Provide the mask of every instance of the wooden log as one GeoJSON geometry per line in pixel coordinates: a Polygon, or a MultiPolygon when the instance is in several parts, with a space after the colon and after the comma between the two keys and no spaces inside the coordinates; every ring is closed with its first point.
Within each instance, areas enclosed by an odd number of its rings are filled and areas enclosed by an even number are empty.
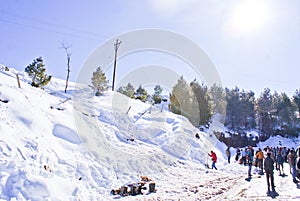
{"type": "Polygon", "coordinates": [[[133,185],[133,191],[132,195],[137,195],[142,194],[141,189],[142,191],[142,186],[140,184],[137,184],[133,185]]]}
{"type": "Polygon", "coordinates": [[[121,186],[119,194],[122,196],[128,195],[127,194],[127,186],[121,186]]]}
{"type": "Polygon", "coordinates": [[[155,192],[155,183],[153,182],[151,183],[149,183],[149,193],[155,192]]]}

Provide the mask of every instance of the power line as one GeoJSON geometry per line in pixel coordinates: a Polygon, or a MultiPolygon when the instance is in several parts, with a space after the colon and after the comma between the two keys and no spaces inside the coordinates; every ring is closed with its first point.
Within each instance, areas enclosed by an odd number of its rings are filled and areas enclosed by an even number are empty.
{"type": "MultiPolygon", "coordinates": [[[[50,26],[62,29],[74,31],[79,32],[83,34],[86,34],[95,37],[99,37],[100,34],[102,38],[103,37],[107,38],[107,36],[105,36],[102,34],[91,32],[65,25],[58,24],[43,20],[32,18],[25,16],[9,13],[0,9],[0,13],[3,15],[9,16],[23,20],[31,22],[38,23],[43,25],[50,26]]],[[[31,26],[33,25],[28,25],[31,26]]],[[[39,25],[38,27],[40,27],[39,25]]]]}
{"type": "Polygon", "coordinates": [[[17,25],[27,27],[34,29],[50,32],[63,35],[67,35],[79,38],[85,39],[92,40],[100,42],[101,40],[95,38],[83,36],[78,34],[64,32],[51,29],[41,27],[32,25],[25,24],[13,21],[6,20],[0,19],[1,22],[17,25]]]}

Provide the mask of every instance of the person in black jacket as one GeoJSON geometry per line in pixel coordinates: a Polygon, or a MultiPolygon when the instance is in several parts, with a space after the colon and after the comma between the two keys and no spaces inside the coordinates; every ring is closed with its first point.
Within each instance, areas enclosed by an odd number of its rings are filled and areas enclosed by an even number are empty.
{"type": "Polygon", "coordinates": [[[271,157],[271,153],[269,152],[268,151],[267,156],[264,161],[264,167],[266,175],[267,182],[268,188],[268,193],[272,192],[270,190],[270,184],[271,182],[271,187],[273,192],[275,192],[274,177],[273,171],[274,169],[274,161],[271,157]]]}
{"type": "Polygon", "coordinates": [[[240,156],[241,152],[239,148],[237,148],[236,151],[235,161],[238,161],[240,156]]]}

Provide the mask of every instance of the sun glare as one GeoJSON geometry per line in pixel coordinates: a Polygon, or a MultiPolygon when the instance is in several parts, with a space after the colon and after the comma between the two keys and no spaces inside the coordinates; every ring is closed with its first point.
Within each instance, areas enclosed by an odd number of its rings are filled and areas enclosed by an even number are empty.
{"type": "Polygon", "coordinates": [[[267,6],[264,1],[260,0],[242,0],[244,1],[239,1],[239,4],[235,5],[235,6],[232,11],[231,16],[231,24],[231,28],[234,29],[233,31],[240,34],[251,34],[258,31],[262,29],[268,20],[270,16],[270,14],[267,6]]]}

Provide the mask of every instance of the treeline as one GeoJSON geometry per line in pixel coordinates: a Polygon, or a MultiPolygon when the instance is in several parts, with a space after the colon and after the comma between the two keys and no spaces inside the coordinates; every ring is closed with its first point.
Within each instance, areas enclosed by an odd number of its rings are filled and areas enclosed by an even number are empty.
{"type": "MultiPolygon", "coordinates": [[[[195,80],[189,83],[181,76],[173,87],[172,91],[169,95],[170,102],[168,106],[171,112],[185,116],[194,126],[198,127],[209,124],[214,114],[221,114],[223,118],[224,124],[231,132],[242,134],[252,129],[255,129],[260,132],[260,139],[266,139],[274,135],[281,135],[286,137],[291,136],[298,136],[300,129],[300,90],[296,90],[294,95],[290,98],[286,93],[271,92],[270,88],[266,88],[260,95],[256,97],[254,91],[246,91],[237,87],[231,89],[222,87],[215,84],[208,88],[206,85],[195,80]]],[[[130,82],[125,86],[120,87],[117,91],[131,98],[138,99],[154,103],[161,103],[161,98],[162,89],[159,84],[154,87],[154,94],[151,95],[140,85],[136,90],[130,82]]]]}
{"type": "Polygon", "coordinates": [[[186,116],[195,126],[198,126],[206,124],[211,120],[212,115],[218,113],[223,115],[224,119],[224,125],[229,129],[238,133],[242,133],[246,130],[256,129],[261,132],[262,138],[268,138],[274,135],[279,135],[298,136],[300,125],[300,120],[299,116],[300,108],[300,90],[296,90],[295,94],[291,98],[285,93],[280,94],[276,92],[271,93],[271,90],[267,87],[256,99],[254,91],[246,91],[237,87],[231,89],[225,88],[215,85],[209,88],[204,84],[200,84],[195,80],[189,83],[181,77],[173,88],[170,97],[170,103],[169,107],[172,112],[186,116]]]}
{"type": "Polygon", "coordinates": [[[298,89],[291,98],[285,93],[271,92],[270,88],[265,88],[263,92],[256,98],[254,92],[251,91],[247,92],[237,87],[233,89],[225,89],[226,99],[227,104],[226,109],[226,114],[225,125],[232,130],[247,129],[245,130],[254,129],[254,128],[262,132],[263,137],[268,138],[275,135],[283,135],[298,136],[300,121],[299,117],[300,103],[300,92],[298,89]]]}
{"type": "MultiPolygon", "coordinates": [[[[246,91],[237,87],[232,89],[224,88],[215,84],[209,88],[206,85],[195,80],[189,83],[181,76],[173,87],[172,91],[169,95],[170,100],[169,109],[173,113],[182,115],[188,118],[193,125],[197,127],[208,124],[211,120],[212,115],[217,114],[221,114],[223,118],[225,126],[232,131],[240,133],[246,130],[256,129],[261,132],[262,138],[268,138],[273,135],[292,136],[298,136],[300,129],[300,90],[296,90],[293,96],[289,98],[286,93],[277,93],[276,91],[272,93],[270,89],[266,88],[260,95],[256,97],[254,91],[246,91]]],[[[154,87],[154,93],[151,95],[140,85],[136,90],[130,82],[125,86],[120,87],[117,91],[131,98],[138,99],[142,101],[148,101],[156,104],[162,101],[161,95],[163,90],[159,84],[154,87]]],[[[25,72],[32,78],[31,85],[42,88],[50,82],[51,77],[45,74],[46,69],[42,58],[39,57],[26,67],[25,72]]],[[[108,82],[105,75],[99,66],[91,77],[92,88],[95,90],[95,95],[99,96],[105,91],[109,89],[108,82]]]]}

